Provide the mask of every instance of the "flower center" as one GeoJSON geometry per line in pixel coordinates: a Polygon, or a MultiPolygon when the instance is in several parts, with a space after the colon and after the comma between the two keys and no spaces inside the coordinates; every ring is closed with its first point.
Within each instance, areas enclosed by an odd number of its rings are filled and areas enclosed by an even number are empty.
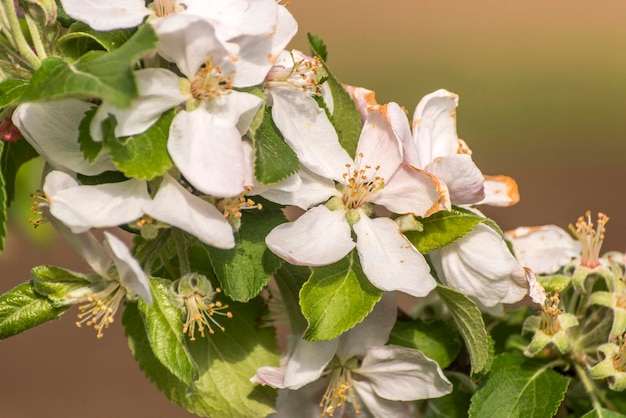
{"type": "Polygon", "coordinates": [[[274,65],[269,71],[265,81],[266,88],[294,88],[299,89],[306,93],[318,96],[322,94],[319,92],[320,86],[318,82],[318,70],[322,65],[319,58],[306,56],[298,51],[291,51],[290,58],[285,60],[287,62],[274,65]]]}
{"type": "Polygon", "coordinates": [[[87,302],[79,307],[78,320],[75,325],[80,328],[84,323],[88,326],[92,326],[97,332],[97,338],[102,338],[104,329],[114,322],[114,316],[121,302],[126,294],[126,290],[117,282],[110,282],[107,287],[100,291],[95,293],[90,293],[78,299],[78,303],[87,302]]]}
{"type": "Polygon", "coordinates": [[[155,0],[152,5],[153,8],[157,17],[164,17],[177,12],[178,5],[176,0],[155,0]]]}
{"type": "Polygon", "coordinates": [[[355,167],[353,170],[351,164],[345,164],[348,171],[342,175],[344,180],[343,199],[344,205],[347,210],[360,208],[366,202],[367,202],[372,194],[384,188],[384,179],[376,174],[381,166],[373,167],[369,165],[362,165],[361,162],[364,156],[361,152],[355,160],[355,167]]]}
{"type": "Polygon", "coordinates": [[[190,88],[191,95],[196,99],[202,101],[210,100],[221,95],[229,94],[233,87],[232,72],[228,74],[224,74],[221,67],[213,64],[213,57],[207,57],[192,81],[190,88]]]}
{"type": "Polygon", "coordinates": [[[319,417],[333,417],[335,412],[342,407],[347,402],[351,403],[357,415],[360,415],[360,407],[356,402],[354,392],[351,381],[351,373],[349,367],[343,366],[332,368],[329,384],[324,395],[319,405],[322,409],[319,417]]]}
{"type": "Polygon", "coordinates": [[[619,351],[614,357],[612,361],[615,368],[621,372],[626,371],[626,342],[623,337],[618,337],[619,351]]]}
{"type": "Polygon", "coordinates": [[[251,187],[247,186],[239,196],[221,199],[215,202],[215,206],[221,211],[223,215],[230,223],[234,230],[239,230],[241,223],[242,211],[252,209],[262,210],[263,207],[261,203],[257,203],[251,199],[246,197],[245,194],[250,192],[251,187]]]}
{"type": "Polygon", "coordinates": [[[558,294],[548,297],[545,302],[540,316],[541,319],[539,328],[546,334],[551,336],[556,334],[561,329],[561,325],[558,318],[562,311],[562,310],[558,308],[559,300],[558,294]]]}
{"type": "Polygon", "coordinates": [[[605,225],[608,221],[609,217],[602,213],[598,213],[597,227],[595,229],[590,217],[591,212],[587,211],[585,215],[578,218],[575,229],[571,224],[570,229],[581,243],[582,249],[582,254],[581,265],[590,268],[594,268],[600,265],[599,256],[603,240],[605,236],[605,225]]]}

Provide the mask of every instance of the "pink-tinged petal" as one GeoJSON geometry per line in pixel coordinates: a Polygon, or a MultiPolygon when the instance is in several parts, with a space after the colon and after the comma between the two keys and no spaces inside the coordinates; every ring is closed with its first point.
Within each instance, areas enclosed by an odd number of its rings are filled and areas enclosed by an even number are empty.
{"type": "Polygon", "coordinates": [[[143,0],[108,0],[104,2],[100,0],[61,0],[65,12],[71,17],[82,22],[86,23],[92,28],[98,31],[108,31],[134,27],[140,25],[145,17],[150,14],[143,0]]]}
{"type": "Polygon", "coordinates": [[[345,218],[345,212],[341,210],[331,211],[322,204],[309,210],[295,221],[279,225],[270,232],[266,238],[266,244],[271,251],[290,263],[295,265],[322,266],[337,262],[349,253],[356,245],[351,237],[351,230],[345,218]]]}
{"type": "Polygon", "coordinates": [[[438,158],[426,166],[425,170],[433,174],[444,182],[449,190],[451,202],[456,205],[473,204],[480,202],[485,198],[484,181],[484,176],[472,160],[471,155],[459,154],[455,154],[438,158]]]}
{"type": "Polygon", "coordinates": [[[425,296],[436,287],[436,283],[430,272],[430,268],[423,255],[419,253],[401,232],[395,222],[388,218],[382,218],[370,219],[361,213],[361,219],[352,226],[357,236],[357,248],[364,273],[373,285],[382,290],[388,291],[397,290],[418,297],[425,296]]]}
{"type": "Polygon", "coordinates": [[[207,57],[213,57],[213,65],[220,65],[224,74],[228,74],[232,69],[231,63],[226,59],[228,52],[215,35],[215,30],[212,24],[198,16],[187,14],[174,14],[159,22],[156,28],[159,38],[157,50],[160,55],[167,60],[175,63],[183,74],[192,80],[207,57]]]}
{"type": "Polygon", "coordinates": [[[433,175],[424,170],[420,170],[403,163],[385,185],[383,189],[371,195],[367,201],[381,205],[393,212],[402,214],[411,213],[417,216],[426,216],[442,210],[450,210],[450,199],[446,185],[433,175]]]}
{"type": "Polygon", "coordinates": [[[145,203],[144,210],[147,214],[158,220],[179,228],[193,235],[205,243],[214,247],[225,249],[233,248],[235,244],[232,228],[221,212],[212,204],[188,192],[169,175],[165,175],[157,193],[153,200],[145,203]]]}
{"type": "Polygon", "coordinates": [[[458,96],[448,91],[440,89],[424,97],[416,107],[413,118],[413,135],[417,146],[419,150],[422,161],[421,167],[425,166],[436,158],[454,154],[456,154],[459,148],[458,136],[456,130],[456,108],[458,105],[458,96]]]}
{"type": "Polygon", "coordinates": [[[528,288],[525,271],[508,249],[505,242],[499,234],[487,225],[479,224],[470,232],[456,241],[440,249],[430,253],[431,259],[439,274],[438,276],[443,283],[467,295],[483,306],[489,308],[501,303],[513,303],[519,301],[526,295],[528,288]]]}
{"type": "Polygon", "coordinates": [[[504,207],[514,205],[520,200],[520,196],[517,183],[513,178],[502,175],[491,176],[486,174],[484,186],[485,190],[485,198],[477,204],[484,204],[499,207],[504,207]]]}
{"type": "Polygon", "coordinates": [[[232,122],[223,119],[220,114],[209,113],[202,107],[190,112],[182,111],[176,115],[171,125],[168,143],[168,150],[172,159],[181,172],[192,185],[204,193],[215,196],[224,197],[236,196],[243,191],[245,184],[246,170],[241,135],[232,122]]]}
{"type": "Polygon", "coordinates": [[[256,375],[249,379],[251,383],[260,384],[264,386],[270,386],[274,388],[284,388],[284,380],[285,376],[286,366],[274,367],[265,366],[257,369],[256,375]]]}
{"type": "Polygon", "coordinates": [[[366,170],[366,174],[373,178],[374,170],[376,176],[388,181],[402,162],[402,146],[400,142],[387,119],[380,113],[386,111],[382,106],[376,109],[371,109],[362,130],[356,152],[355,165],[354,169],[362,169],[366,170]],[[367,169],[366,165],[372,168],[367,169]]]}
{"type": "Polygon", "coordinates": [[[544,273],[548,274],[553,273],[566,264],[574,257],[580,255],[581,250],[581,246],[579,241],[572,238],[567,231],[555,225],[544,225],[546,226],[524,227],[520,227],[505,233],[506,239],[511,242],[515,255],[521,264],[533,270],[533,272],[540,274],[544,273]]]}
{"type": "Polygon", "coordinates": [[[104,233],[105,239],[105,248],[109,253],[116,267],[119,277],[119,281],[125,288],[130,290],[140,297],[148,304],[152,304],[152,297],[148,280],[141,267],[128,248],[123,242],[113,235],[105,231],[104,233]]]}
{"type": "Polygon", "coordinates": [[[393,130],[398,138],[401,142],[403,147],[403,154],[404,162],[418,168],[423,168],[418,149],[413,138],[407,116],[402,108],[398,104],[391,102],[381,109],[383,114],[388,120],[393,130]]]}
{"type": "Polygon", "coordinates": [[[396,297],[394,292],[385,292],[382,296],[380,301],[375,305],[373,309],[363,321],[339,337],[339,345],[337,349],[337,356],[340,361],[344,362],[353,357],[363,357],[369,348],[381,346],[385,345],[397,318],[397,306],[396,297]]]}
{"type": "Polygon", "coordinates": [[[367,380],[358,380],[354,379],[353,383],[356,394],[356,401],[361,409],[358,415],[351,415],[351,417],[360,418],[395,417],[411,417],[416,416],[415,404],[411,402],[405,402],[385,399],[376,394],[372,383],[367,380]]]}
{"type": "Polygon", "coordinates": [[[297,188],[287,190],[283,188],[270,188],[260,194],[265,198],[271,201],[285,205],[290,205],[297,206],[305,210],[314,205],[326,202],[331,196],[339,194],[332,180],[319,176],[303,168],[299,173],[293,176],[300,178],[300,184],[297,188]]]}
{"type": "MultiPolygon", "coordinates": [[[[65,224],[75,233],[85,232],[92,228],[110,227],[125,224],[135,220],[143,215],[143,205],[150,200],[147,190],[146,182],[134,179],[116,183],[107,183],[90,186],[79,186],[71,187],[61,190],[52,191],[44,185],[44,191],[50,203],[50,211],[53,216],[65,224]]],[[[53,176],[60,172],[52,172],[53,176]]]]}
{"type": "Polygon", "coordinates": [[[340,146],[336,132],[325,113],[309,95],[299,90],[283,88],[269,90],[273,99],[272,118],[288,144],[296,153],[302,165],[321,176],[343,182],[342,175],[346,170],[345,165],[352,162],[347,152],[340,146]]]}
{"type": "Polygon", "coordinates": [[[114,134],[119,137],[128,136],[142,133],[155,123],[164,112],[184,102],[191,97],[181,93],[179,85],[179,77],[171,71],[159,68],[149,68],[134,72],[138,84],[139,96],[133,100],[131,107],[123,109],[115,107],[105,102],[98,109],[92,120],[90,127],[90,134],[95,141],[102,141],[101,123],[111,114],[115,117],[117,123],[114,134]]]}
{"type": "Polygon", "coordinates": [[[445,376],[436,362],[423,355],[420,351],[400,346],[390,345],[372,348],[366,353],[361,366],[353,372],[362,376],[370,382],[376,394],[384,399],[400,401],[407,401],[440,397],[452,392],[452,385],[445,376]]]}
{"type": "Polygon", "coordinates": [[[107,154],[99,156],[97,160],[92,164],[85,160],[79,146],[78,139],[79,134],[78,127],[85,114],[93,106],[87,102],[71,99],[40,103],[30,103],[19,105],[15,110],[12,117],[12,121],[31,145],[54,169],[67,170],[87,175],[96,175],[106,171],[116,169],[107,154]]]}
{"type": "Polygon", "coordinates": [[[309,341],[301,339],[298,342],[294,351],[289,359],[285,372],[284,381],[284,388],[295,390],[303,386],[319,379],[326,366],[333,358],[337,349],[338,343],[338,339],[327,341],[309,341]]]}
{"type": "MultiPolygon", "coordinates": [[[[362,122],[363,124],[365,122],[368,116],[368,110],[370,107],[374,107],[378,105],[375,96],[375,92],[361,87],[357,87],[349,85],[342,85],[351,98],[355,103],[357,109],[361,116],[362,122]]],[[[410,130],[409,135],[410,137],[410,130]]],[[[408,130],[408,124],[407,127],[408,130]]]]}

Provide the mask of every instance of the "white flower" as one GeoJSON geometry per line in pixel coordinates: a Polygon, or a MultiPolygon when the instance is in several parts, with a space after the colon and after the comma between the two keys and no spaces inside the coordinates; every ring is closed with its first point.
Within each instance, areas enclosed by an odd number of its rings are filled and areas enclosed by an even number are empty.
{"type": "Polygon", "coordinates": [[[440,397],[450,392],[452,387],[437,364],[423,355],[420,351],[395,345],[385,345],[396,318],[395,297],[390,293],[385,295],[363,322],[336,339],[329,341],[314,341],[298,340],[293,351],[283,367],[261,367],[250,381],[286,390],[280,392],[277,408],[277,417],[297,417],[341,416],[350,409],[365,417],[406,417],[410,406],[403,401],[440,397]]]}
{"type": "MultiPolygon", "coordinates": [[[[269,249],[289,262],[296,265],[323,266],[337,262],[356,247],[364,272],[372,284],[382,290],[399,290],[415,296],[424,296],[434,288],[435,282],[430,273],[430,269],[424,258],[410,243],[391,219],[385,217],[371,218],[374,205],[379,205],[395,213],[410,213],[421,216],[438,211],[448,205],[445,187],[438,183],[436,178],[402,163],[402,150],[388,122],[379,111],[372,111],[361,134],[354,162],[350,159],[345,151],[341,150],[335,165],[318,169],[327,173],[324,177],[312,174],[308,178],[316,187],[319,205],[312,208],[294,222],[279,225],[268,234],[266,241],[269,249]],[[357,239],[355,244],[352,237],[353,230],[357,239]]],[[[304,199],[310,202],[310,197],[303,188],[293,195],[294,202],[304,199]]]]}

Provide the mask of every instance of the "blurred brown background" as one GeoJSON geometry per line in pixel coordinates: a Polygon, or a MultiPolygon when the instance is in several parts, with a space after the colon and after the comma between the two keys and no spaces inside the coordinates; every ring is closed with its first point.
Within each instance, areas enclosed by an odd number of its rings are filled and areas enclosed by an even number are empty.
{"type": "MultiPolygon", "coordinates": [[[[474,159],[485,174],[509,174],[517,179],[523,200],[513,208],[485,210],[506,229],[521,225],[555,223],[565,228],[587,209],[604,211],[610,218],[605,249],[626,250],[626,220],[623,191],[626,120],[622,115],[626,106],[626,3],[604,0],[589,1],[571,0],[480,1],[400,0],[384,2],[372,0],[312,1],[293,0],[290,9],[300,24],[300,33],[292,45],[307,52],[306,31],[318,34],[328,43],[330,66],[341,81],[374,89],[380,102],[395,101],[412,111],[422,96],[441,87],[459,94],[458,131],[474,151],[474,159]]],[[[93,330],[74,327],[74,309],[61,319],[0,342],[0,417],[183,417],[191,415],[171,404],[146,380],[131,357],[118,320],[98,341],[93,330]]],[[[62,241],[42,238],[50,233],[43,227],[34,233],[39,242],[32,241],[33,231],[27,229],[27,203],[21,203],[11,213],[12,228],[0,261],[0,293],[28,279],[30,267],[40,264],[52,264],[85,272],[86,267],[62,241]]]]}

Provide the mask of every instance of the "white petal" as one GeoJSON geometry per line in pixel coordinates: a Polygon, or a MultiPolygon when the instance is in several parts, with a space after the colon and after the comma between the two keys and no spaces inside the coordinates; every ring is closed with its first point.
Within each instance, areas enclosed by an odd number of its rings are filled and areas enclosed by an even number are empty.
{"type": "Polygon", "coordinates": [[[394,174],[385,184],[383,189],[371,195],[368,201],[384,206],[392,212],[402,214],[411,213],[417,216],[427,216],[438,211],[450,209],[450,199],[446,185],[433,175],[426,171],[417,169],[405,164],[401,164],[394,174]]]}
{"type": "Polygon", "coordinates": [[[354,248],[355,244],[351,237],[351,230],[345,218],[345,212],[341,210],[332,211],[321,205],[311,209],[295,221],[279,225],[270,232],[266,238],[266,244],[271,251],[290,263],[296,265],[321,266],[331,264],[340,260],[354,248]]]}
{"type": "Polygon", "coordinates": [[[75,233],[85,232],[92,228],[112,227],[130,222],[137,219],[143,215],[142,207],[150,198],[148,194],[145,181],[133,179],[122,182],[116,183],[107,183],[90,186],[76,186],[52,192],[48,187],[46,195],[50,202],[50,213],[69,227],[75,233]]]}
{"type": "Polygon", "coordinates": [[[297,345],[287,364],[284,381],[284,387],[294,390],[319,379],[326,366],[334,356],[338,345],[338,339],[334,339],[329,341],[308,341],[301,339],[297,345]]]}
{"type": "Polygon", "coordinates": [[[476,204],[485,204],[498,207],[503,207],[510,206],[517,203],[520,199],[517,183],[510,177],[501,175],[495,176],[486,175],[484,184],[485,192],[485,199],[476,204]]]}
{"type": "Polygon", "coordinates": [[[496,231],[483,224],[479,224],[471,232],[449,245],[430,253],[432,262],[439,273],[439,278],[447,285],[465,294],[486,307],[491,307],[501,303],[511,303],[521,300],[527,292],[527,285],[524,269],[510,252],[504,241],[496,231]]]}
{"type": "Polygon", "coordinates": [[[109,252],[118,271],[120,282],[125,288],[130,290],[139,296],[148,304],[152,304],[152,297],[148,280],[141,267],[128,248],[124,243],[113,235],[105,231],[104,233],[105,239],[105,248],[109,252]]]}
{"type": "Polygon", "coordinates": [[[545,290],[543,287],[538,281],[533,273],[529,268],[525,268],[526,275],[526,279],[528,283],[529,289],[528,294],[532,301],[542,306],[543,306],[547,298],[545,290]]]}
{"type": "Polygon", "coordinates": [[[387,119],[380,113],[379,109],[370,109],[368,117],[363,127],[357,148],[355,162],[356,166],[355,169],[366,169],[366,165],[372,168],[365,173],[373,177],[372,173],[375,169],[375,175],[388,181],[398,168],[402,161],[402,146],[400,142],[387,119]]]}
{"type": "MultiPolygon", "coordinates": [[[[343,85],[344,88],[354,102],[358,111],[361,116],[362,123],[366,123],[365,122],[368,116],[369,108],[372,107],[377,106],[378,104],[375,97],[375,92],[361,87],[357,87],[349,85],[343,85]]],[[[406,121],[406,116],[403,111],[402,113],[404,117],[406,121]]],[[[407,129],[409,129],[408,126],[408,120],[407,123],[407,129]]],[[[409,135],[410,137],[410,130],[409,135]]]]}
{"type": "Polygon", "coordinates": [[[521,264],[532,269],[536,273],[553,273],[566,264],[574,257],[580,255],[581,250],[581,246],[579,241],[572,238],[567,231],[555,225],[544,225],[546,226],[526,227],[520,227],[512,231],[507,231],[505,235],[507,239],[511,242],[515,255],[521,264]]]}
{"type": "Polygon", "coordinates": [[[366,353],[361,366],[353,372],[362,376],[371,382],[375,392],[381,397],[389,400],[404,401],[433,398],[444,396],[452,391],[452,385],[444,375],[436,362],[423,355],[420,351],[399,346],[390,345],[372,348],[366,353]]]}
{"type": "Polygon", "coordinates": [[[472,160],[470,155],[460,154],[455,154],[438,158],[426,166],[425,170],[433,174],[444,182],[449,190],[451,203],[458,205],[469,204],[474,204],[483,200],[485,196],[484,185],[484,176],[472,160]]]}
{"type": "Polygon", "coordinates": [[[284,388],[284,381],[286,366],[276,367],[272,367],[266,366],[258,368],[256,374],[250,380],[250,382],[263,385],[264,386],[270,386],[274,388],[284,388]]]}
{"type": "Polygon", "coordinates": [[[232,229],[229,223],[215,206],[188,192],[169,175],[165,175],[157,193],[153,200],[145,203],[144,209],[147,214],[158,220],[177,227],[195,236],[203,242],[214,247],[226,249],[235,247],[235,243],[232,229]]]}
{"type": "Polygon", "coordinates": [[[319,418],[323,408],[319,406],[329,382],[329,378],[323,377],[297,390],[290,390],[284,389],[278,391],[278,397],[276,406],[277,410],[276,414],[268,416],[268,418],[319,418]]]}
{"type": "Polygon", "coordinates": [[[362,418],[397,417],[411,417],[416,416],[414,406],[411,402],[394,401],[382,398],[376,394],[372,383],[366,380],[358,380],[354,379],[353,383],[357,398],[357,402],[360,407],[360,414],[355,417],[362,418]]]}
{"type": "Polygon", "coordinates": [[[458,96],[445,90],[441,89],[434,92],[424,97],[417,106],[414,113],[413,122],[413,134],[422,162],[421,167],[425,167],[430,162],[439,157],[456,154],[459,148],[458,136],[456,130],[456,108],[458,105],[458,96]]]}
{"type": "Polygon", "coordinates": [[[351,329],[339,337],[339,345],[337,349],[337,356],[340,361],[345,361],[353,357],[363,357],[369,348],[385,345],[397,318],[397,306],[395,292],[385,292],[380,300],[362,322],[356,325],[351,329]]]}
{"type": "Polygon", "coordinates": [[[92,28],[98,31],[109,31],[117,29],[131,28],[141,24],[143,20],[150,12],[146,7],[144,0],[108,0],[104,2],[100,0],[61,0],[64,9],[67,14],[75,19],[88,24],[92,28]]]}
{"type": "Polygon", "coordinates": [[[404,162],[418,168],[423,168],[419,155],[419,151],[413,138],[407,116],[402,108],[398,104],[391,102],[383,107],[383,114],[389,121],[393,130],[403,145],[404,155],[403,153],[404,162]]]}
{"type": "Polygon", "coordinates": [[[273,99],[272,118],[288,144],[296,153],[301,163],[315,173],[321,176],[343,182],[341,175],[346,171],[345,165],[352,162],[347,152],[340,146],[336,132],[325,113],[310,96],[298,90],[279,88],[270,90],[273,99]]]}
{"type": "Polygon", "coordinates": [[[85,160],[79,146],[78,139],[79,134],[78,129],[80,122],[92,105],[78,100],[69,99],[39,103],[31,103],[19,105],[14,112],[12,118],[13,122],[26,139],[49,164],[56,169],[67,170],[87,175],[96,175],[106,171],[116,169],[108,155],[102,155],[92,164],[85,160]]]}
{"type": "Polygon", "coordinates": [[[303,168],[297,175],[300,180],[300,186],[294,190],[286,190],[283,188],[278,189],[273,187],[268,190],[261,193],[263,197],[271,201],[285,205],[290,205],[297,206],[305,210],[314,205],[325,202],[332,196],[338,194],[335,184],[332,180],[319,176],[303,168]]]}
{"type": "Polygon", "coordinates": [[[155,123],[164,112],[184,102],[188,97],[182,94],[179,87],[179,77],[171,71],[159,68],[149,68],[134,72],[138,84],[139,96],[133,100],[130,108],[121,109],[104,102],[98,109],[92,120],[90,127],[90,134],[95,141],[102,141],[101,122],[111,114],[115,116],[117,124],[115,130],[115,135],[119,137],[128,136],[142,133],[155,123]]]}
{"type": "Polygon", "coordinates": [[[390,291],[397,290],[418,297],[426,296],[437,285],[430,273],[430,269],[422,254],[417,251],[401,232],[395,222],[388,218],[369,219],[363,214],[360,220],[352,226],[357,236],[357,248],[364,273],[373,285],[382,290],[390,291]]]}

